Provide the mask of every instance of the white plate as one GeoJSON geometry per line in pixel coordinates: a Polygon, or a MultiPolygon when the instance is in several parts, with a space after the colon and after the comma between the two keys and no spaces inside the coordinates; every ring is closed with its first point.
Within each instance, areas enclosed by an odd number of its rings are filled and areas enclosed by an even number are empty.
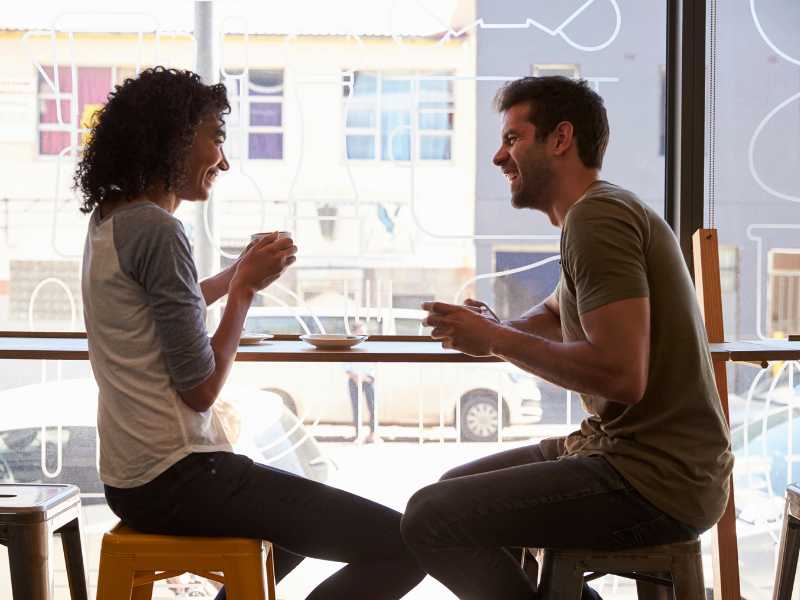
{"type": "Polygon", "coordinates": [[[366,340],[368,336],[364,335],[323,334],[300,335],[300,339],[320,349],[340,349],[352,347],[366,340]]]}
{"type": "Polygon", "coordinates": [[[240,338],[239,345],[257,345],[265,341],[274,337],[272,334],[256,333],[244,333],[240,338]]]}

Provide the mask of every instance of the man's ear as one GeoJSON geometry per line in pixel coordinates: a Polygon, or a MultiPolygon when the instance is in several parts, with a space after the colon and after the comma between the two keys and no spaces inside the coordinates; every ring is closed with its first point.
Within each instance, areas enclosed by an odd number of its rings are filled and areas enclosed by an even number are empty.
{"type": "Polygon", "coordinates": [[[561,121],[555,128],[551,134],[552,146],[553,154],[556,156],[563,156],[572,147],[574,139],[574,131],[572,123],[568,121],[561,121]]]}

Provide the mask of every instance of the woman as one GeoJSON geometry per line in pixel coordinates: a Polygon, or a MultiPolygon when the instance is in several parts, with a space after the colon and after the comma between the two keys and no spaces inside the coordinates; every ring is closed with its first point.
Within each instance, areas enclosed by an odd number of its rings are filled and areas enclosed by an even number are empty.
{"type": "Polygon", "coordinates": [[[198,283],[190,244],[180,222],[173,215],[181,201],[206,201],[217,174],[230,168],[222,149],[225,138],[223,117],[230,109],[223,85],[204,86],[195,73],[155,67],[117,87],[98,114],[74,179],[84,198],[82,211],[91,215],[84,253],[82,287],[91,366],[99,387],[100,474],[109,506],[121,519],[139,531],[180,535],[235,536],[267,539],[275,545],[276,574],[278,581],[307,556],[348,563],[314,590],[308,598],[400,598],[424,577],[400,540],[400,513],[351,494],[269,467],[232,452],[214,405],[233,363],[247,311],[256,293],[273,282],[294,262],[297,249],[291,239],[271,234],[250,245],[236,263],[215,276],[198,283]],[[209,340],[204,323],[206,307],[227,293],[228,297],[219,327],[209,340]]]}

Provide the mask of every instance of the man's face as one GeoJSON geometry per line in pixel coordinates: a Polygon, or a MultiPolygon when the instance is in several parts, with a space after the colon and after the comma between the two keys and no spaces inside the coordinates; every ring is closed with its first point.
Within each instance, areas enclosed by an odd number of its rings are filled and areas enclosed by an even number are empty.
{"type": "Polygon", "coordinates": [[[503,115],[501,138],[501,146],[493,158],[493,163],[502,169],[510,184],[512,205],[516,208],[530,208],[545,211],[548,205],[548,196],[549,188],[554,176],[552,170],[550,160],[546,152],[546,141],[537,142],[535,138],[535,127],[529,120],[530,106],[526,103],[519,103],[509,108],[503,115]]]}

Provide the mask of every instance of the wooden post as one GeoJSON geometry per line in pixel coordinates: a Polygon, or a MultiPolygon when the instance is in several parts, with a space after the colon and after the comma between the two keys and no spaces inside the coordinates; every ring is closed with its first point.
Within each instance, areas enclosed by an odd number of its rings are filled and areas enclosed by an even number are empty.
{"type": "MultiPolygon", "coordinates": [[[[696,291],[709,342],[713,343],[724,342],[723,312],[719,265],[718,240],[716,229],[698,229],[693,236],[693,256],[696,291]]],[[[731,475],[730,482],[730,495],[724,514],[716,526],[713,538],[714,600],[740,600],[740,589],[733,480],[731,475]]],[[[716,384],[725,418],[730,423],[726,367],[726,361],[720,360],[713,363],[716,384]]]]}

